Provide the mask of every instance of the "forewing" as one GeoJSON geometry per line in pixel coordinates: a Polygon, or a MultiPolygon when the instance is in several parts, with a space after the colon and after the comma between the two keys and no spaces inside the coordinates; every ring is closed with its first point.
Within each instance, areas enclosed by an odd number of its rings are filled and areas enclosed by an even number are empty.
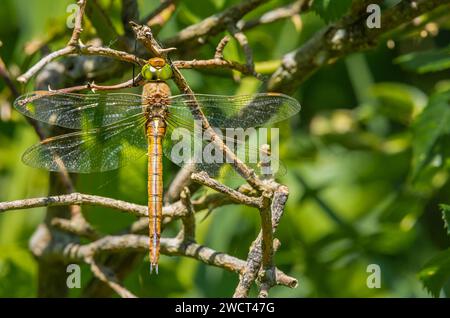
{"type": "Polygon", "coordinates": [[[14,105],[17,110],[26,116],[30,117],[37,120],[62,127],[74,129],[87,129],[107,126],[143,112],[141,95],[122,93],[94,94],[83,94],[63,93],[48,91],[36,91],[21,96],[15,100],[14,105]]]}

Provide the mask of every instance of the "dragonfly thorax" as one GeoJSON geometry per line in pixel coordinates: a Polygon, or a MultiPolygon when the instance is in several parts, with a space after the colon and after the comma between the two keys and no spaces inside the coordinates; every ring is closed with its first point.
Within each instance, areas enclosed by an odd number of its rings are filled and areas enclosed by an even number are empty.
{"type": "Polygon", "coordinates": [[[142,97],[143,99],[143,104],[145,105],[147,117],[149,119],[156,117],[158,117],[164,120],[166,117],[168,112],[168,108],[170,101],[170,89],[168,85],[164,82],[150,82],[144,85],[142,97]]]}

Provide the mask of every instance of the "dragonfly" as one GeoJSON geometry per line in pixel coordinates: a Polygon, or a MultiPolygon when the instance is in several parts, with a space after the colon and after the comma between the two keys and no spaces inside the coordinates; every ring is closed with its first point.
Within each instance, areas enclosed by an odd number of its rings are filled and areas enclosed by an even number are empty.
{"type": "MultiPolygon", "coordinates": [[[[169,63],[163,58],[150,58],[140,71],[144,82],[142,94],[122,93],[66,93],[59,91],[35,91],[20,96],[14,103],[15,108],[24,115],[39,121],[73,130],[73,132],[48,138],[27,149],[21,159],[27,165],[52,171],[66,171],[72,173],[94,173],[108,171],[120,168],[132,161],[147,155],[147,184],[148,200],[150,273],[154,268],[157,274],[160,254],[161,224],[163,201],[163,153],[172,160],[171,152],[176,144],[168,137],[177,129],[182,128],[196,138],[195,127],[196,116],[192,111],[193,104],[197,106],[197,113],[204,117],[209,125],[220,129],[257,127],[278,122],[293,116],[299,112],[301,104],[295,99],[286,95],[275,93],[266,93],[237,96],[230,96],[199,94],[172,95],[168,83],[173,76],[173,71],[169,63]]],[[[177,160],[176,163],[181,166],[187,162],[177,160]]],[[[208,165],[202,164],[200,169],[207,169],[208,165]]],[[[203,124],[203,131],[208,128],[203,124]]]]}

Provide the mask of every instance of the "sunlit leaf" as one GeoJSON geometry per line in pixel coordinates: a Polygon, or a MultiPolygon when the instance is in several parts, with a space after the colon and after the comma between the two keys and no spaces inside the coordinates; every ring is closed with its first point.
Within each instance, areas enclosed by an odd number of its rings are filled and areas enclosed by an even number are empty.
{"type": "Polygon", "coordinates": [[[402,66],[404,69],[415,72],[420,73],[436,72],[445,70],[450,68],[450,47],[438,50],[433,50],[425,52],[416,52],[403,55],[394,60],[394,62],[402,66]]]}
{"type": "Polygon", "coordinates": [[[384,115],[392,119],[406,124],[410,122],[416,114],[423,110],[427,102],[427,96],[420,90],[412,86],[399,83],[381,83],[373,85],[371,92],[378,101],[378,110],[384,115]]]}
{"type": "Polygon", "coordinates": [[[419,274],[419,276],[425,288],[435,297],[439,297],[440,291],[448,280],[450,279],[450,249],[448,249],[440,253],[431,259],[422,269],[419,274]]]}
{"type": "Polygon", "coordinates": [[[444,221],[445,227],[447,230],[447,234],[450,235],[450,205],[445,204],[441,204],[440,207],[442,212],[442,216],[444,221]]]}
{"type": "Polygon", "coordinates": [[[431,97],[427,106],[421,114],[416,119],[413,125],[413,131],[414,135],[413,142],[413,171],[412,175],[414,179],[418,174],[430,160],[432,152],[440,137],[446,134],[450,133],[450,91],[443,93],[437,94],[431,97]]]}

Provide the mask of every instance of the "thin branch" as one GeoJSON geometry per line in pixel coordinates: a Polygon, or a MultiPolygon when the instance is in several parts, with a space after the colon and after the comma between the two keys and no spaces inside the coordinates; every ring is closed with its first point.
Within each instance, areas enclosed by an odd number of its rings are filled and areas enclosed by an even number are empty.
{"type": "Polygon", "coordinates": [[[163,0],[159,6],[152,12],[140,21],[140,24],[147,24],[148,26],[152,26],[156,23],[153,21],[157,20],[166,10],[174,11],[176,3],[180,0],[163,0]]]}
{"type": "MultiPolygon", "coordinates": [[[[99,239],[102,235],[95,230],[84,218],[80,220],[80,218],[76,216],[71,219],[60,218],[56,217],[51,219],[51,225],[61,230],[78,236],[87,238],[93,240],[99,239]]],[[[78,215],[82,215],[81,213],[78,215]]]]}
{"type": "Polygon", "coordinates": [[[86,257],[85,262],[90,265],[91,270],[95,277],[109,286],[113,290],[122,298],[138,298],[134,294],[129,291],[119,283],[119,281],[116,276],[112,271],[112,270],[105,266],[96,263],[93,257],[86,257]]]}
{"type": "MultiPolygon", "coordinates": [[[[0,202],[0,213],[8,211],[34,208],[41,207],[57,206],[78,205],[92,205],[105,207],[128,213],[134,216],[147,218],[147,206],[136,204],[120,200],[99,196],[74,192],[70,194],[34,198],[3,202],[0,202]]],[[[225,205],[237,203],[229,197],[221,194],[212,194],[204,196],[192,201],[193,209],[197,212],[206,209],[213,209],[225,205]]],[[[163,206],[163,217],[177,219],[186,216],[188,213],[186,206],[181,201],[177,201],[169,205],[163,206]]]]}
{"type": "MultiPolygon", "coordinates": [[[[129,234],[118,236],[106,236],[94,242],[82,245],[76,243],[60,244],[56,244],[42,253],[50,257],[62,257],[71,261],[84,261],[98,255],[105,253],[118,253],[130,251],[136,251],[143,252],[148,250],[149,244],[148,236],[144,235],[138,235],[129,234]]],[[[183,256],[192,258],[200,261],[206,264],[225,269],[232,272],[239,273],[243,272],[246,262],[233,256],[212,249],[193,242],[184,242],[176,238],[161,238],[161,253],[165,255],[174,256],[183,256]]],[[[276,284],[294,288],[297,286],[297,280],[287,275],[277,268],[276,273],[277,279],[276,284]]]]}
{"type": "MultiPolygon", "coordinates": [[[[248,294],[251,287],[261,269],[261,267],[263,256],[262,246],[263,236],[261,231],[258,236],[252,244],[247,259],[245,269],[240,278],[240,280],[233,297],[238,298],[248,297],[248,294]]],[[[275,190],[272,200],[271,208],[272,216],[272,230],[275,231],[279,223],[284,212],[285,206],[289,193],[287,187],[283,186],[279,186],[279,188],[275,190]]],[[[275,272],[276,281],[279,281],[278,272],[275,272]]],[[[297,281],[295,281],[295,285],[293,282],[293,287],[297,287],[297,281]]]]}
{"type": "Polygon", "coordinates": [[[186,215],[181,218],[183,226],[178,236],[182,241],[189,242],[195,242],[195,226],[196,228],[195,219],[195,212],[194,207],[192,203],[189,188],[185,187],[181,194],[180,199],[187,211],[186,215]]]}
{"type": "Polygon", "coordinates": [[[253,76],[260,80],[264,79],[262,75],[256,72],[253,64],[248,65],[244,65],[238,62],[225,59],[223,55],[223,50],[229,41],[229,37],[225,36],[218,44],[214,58],[205,60],[194,60],[188,61],[178,60],[173,62],[174,66],[180,69],[212,69],[223,68],[237,71],[245,75],[253,76]]]}
{"type": "Polygon", "coordinates": [[[132,54],[126,52],[113,49],[105,47],[98,47],[80,44],[76,46],[68,46],[56,51],[49,54],[40,60],[28,70],[28,71],[17,78],[18,81],[24,83],[26,82],[38,72],[46,65],[56,59],[65,56],[72,54],[75,54],[91,56],[101,56],[108,57],[125,62],[132,63],[140,65],[144,65],[146,61],[143,59],[139,58],[132,54]]]}
{"type": "Polygon", "coordinates": [[[192,189],[194,185],[198,189],[200,185],[191,182],[191,175],[195,170],[195,164],[191,163],[186,163],[179,170],[176,174],[175,177],[170,184],[165,194],[165,202],[172,202],[179,199],[181,193],[185,186],[189,186],[191,191],[195,192],[196,189],[192,189]]]}
{"type": "MultiPolygon", "coordinates": [[[[93,195],[84,194],[75,192],[70,194],[54,196],[36,198],[4,202],[0,202],[0,213],[10,210],[26,209],[38,207],[51,206],[80,205],[95,205],[112,208],[120,211],[127,212],[133,215],[141,217],[142,216],[147,216],[147,207],[119,200],[93,195]]],[[[166,208],[166,213],[170,210],[169,214],[172,215],[172,210],[166,208]]]]}
{"type": "Polygon", "coordinates": [[[206,42],[207,38],[214,36],[225,30],[229,23],[235,23],[240,20],[248,13],[269,0],[245,0],[238,4],[227,9],[222,12],[209,17],[196,24],[190,26],[182,30],[175,36],[165,41],[164,40],[164,45],[168,47],[174,46],[177,47],[182,47],[186,49],[195,45],[201,44],[206,42]]]}
{"type": "Polygon", "coordinates": [[[246,65],[249,70],[253,73],[255,67],[253,59],[253,53],[246,36],[234,23],[230,23],[228,26],[228,30],[237,41],[242,48],[243,49],[246,61],[246,65]]]}
{"type": "Polygon", "coordinates": [[[81,34],[83,30],[82,27],[83,17],[84,17],[87,0],[79,0],[78,2],[79,10],[75,18],[75,23],[71,38],[70,39],[67,45],[68,46],[76,46],[79,40],[81,34]]]}
{"type": "MultiPolygon", "coordinates": [[[[6,84],[9,88],[11,92],[13,97],[15,98],[19,97],[20,94],[18,89],[15,84],[2,58],[0,56],[0,76],[2,77],[6,84]]],[[[27,122],[32,126],[39,138],[41,140],[45,139],[45,135],[41,128],[37,122],[37,121],[31,118],[27,117],[26,118],[27,122]]]]}
{"type": "MultiPolygon", "coordinates": [[[[122,89],[134,87],[141,85],[143,80],[143,79],[140,73],[133,79],[131,79],[125,82],[113,85],[98,85],[93,82],[85,84],[86,85],[81,85],[49,91],[48,94],[67,93],[76,92],[85,90],[98,91],[109,91],[122,89]]],[[[24,101],[29,102],[26,98],[24,101]]]]}
{"type": "Polygon", "coordinates": [[[11,91],[12,95],[16,97],[19,96],[19,92],[11,77],[9,72],[2,58],[0,56],[0,75],[3,79],[5,83],[11,91]]]}
{"type": "Polygon", "coordinates": [[[298,0],[294,2],[285,6],[274,9],[265,13],[261,16],[255,19],[247,21],[240,20],[237,24],[237,26],[240,30],[245,31],[263,25],[270,24],[283,19],[290,18],[306,11],[311,7],[312,1],[310,0],[298,0]]]}
{"type": "MultiPolygon", "coordinates": [[[[219,193],[215,193],[202,196],[198,199],[192,200],[192,204],[194,209],[196,213],[204,210],[208,210],[208,214],[217,208],[227,205],[237,204],[238,202],[234,201],[226,195],[219,193]]],[[[169,217],[169,212],[163,219],[163,226],[169,223],[177,218],[182,218],[185,214],[185,207],[181,201],[177,201],[163,208],[163,212],[170,207],[173,211],[169,217]]],[[[146,217],[142,217],[131,225],[127,231],[127,233],[138,234],[145,233],[148,229],[148,220],[146,217]]]]}
{"type": "Polygon", "coordinates": [[[227,36],[224,36],[218,44],[215,51],[214,58],[215,59],[220,59],[220,60],[224,59],[224,50],[230,40],[230,37],[226,35],[227,36]]]}
{"type": "Polygon", "coordinates": [[[226,195],[237,202],[250,206],[258,208],[262,208],[262,202],[261,198],[255,197],[250,197],[243,194],[233,189],[226,186],[211,178],[206,172],[202,171],[203,172],[194,173],[191,175],[191,179],[199,183],[226,195]]]}
{"type": "Polygon", "coordinates": [[[271,200],[272,194],[265,192],[262,196],[263,202],[261,207],[259,211],[261,220],[261,228],[262,240],[261,244],[262,256],[262,266],[263,270],[267,270],[273,267],[273,232],[272,221],[271,204],[271,200]]]}

